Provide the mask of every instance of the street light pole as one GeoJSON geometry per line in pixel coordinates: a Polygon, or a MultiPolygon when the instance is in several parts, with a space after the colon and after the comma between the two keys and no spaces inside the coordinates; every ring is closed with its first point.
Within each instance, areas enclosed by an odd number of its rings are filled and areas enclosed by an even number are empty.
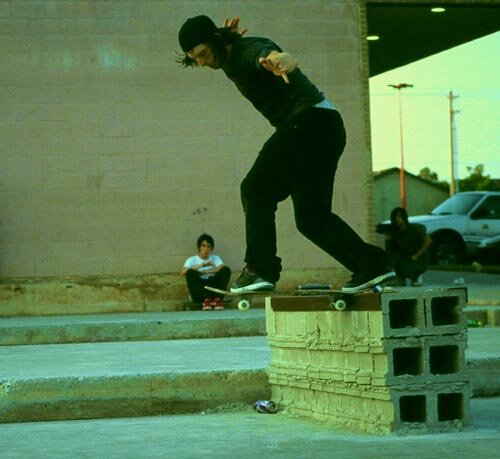
{"type": "Polygon", "coordinates": [[[450,195],[454,195],[455,193],[459,191],[459,182],[457,177],[458,173],[457,169],[457,148],[456,131],[455,114],[460,113],[460,111],[454,109],[453,105],[453,101],[459,97],[458,95],[454,95],[452,91],[450,90],[448,95],[449,103],[450,132],[451,161],[451,172],[450,191],[450,195]]]}
{"type": "Polygon", "coordinates": [[[400,136],[400,187],[401,207],[406,208],[406,182],[404,162],[403,132],[402,114],[401,99],[401,89],[414,87],[412,84],[401,83],[396,85],[390,83],[388,86],[398,90],[398,95],[399,120],[400,136]]]}

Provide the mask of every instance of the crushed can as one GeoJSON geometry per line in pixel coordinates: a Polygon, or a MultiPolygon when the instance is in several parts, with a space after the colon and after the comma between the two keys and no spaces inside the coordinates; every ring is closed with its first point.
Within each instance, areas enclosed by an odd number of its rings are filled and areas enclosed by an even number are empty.
{"type": "Polygon", "coordinates": [[[254,409],[259,413],[269,414],[273,414],[277,412],[278,410],[276,403],[270,400],[260,400],[254,403],[254,409]]]}

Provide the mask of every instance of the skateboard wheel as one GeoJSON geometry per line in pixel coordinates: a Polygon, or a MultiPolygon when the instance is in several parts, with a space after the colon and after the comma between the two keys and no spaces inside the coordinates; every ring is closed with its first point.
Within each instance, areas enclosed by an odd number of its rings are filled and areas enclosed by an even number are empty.
{"type": "Polygon", "coordinates": [[[238,301],[238,309],[241,311],[245,311],[251,308],[251,302],[247,299],[242,299],[238,301]]]}
{"type": "Polygon", "coordinates": [[[339,311],[343,311],[346,309],[347,305],[346,301],[343,299],[339,299],[335,301],[334,301],[333,305],[336,310],[339,311]]]}

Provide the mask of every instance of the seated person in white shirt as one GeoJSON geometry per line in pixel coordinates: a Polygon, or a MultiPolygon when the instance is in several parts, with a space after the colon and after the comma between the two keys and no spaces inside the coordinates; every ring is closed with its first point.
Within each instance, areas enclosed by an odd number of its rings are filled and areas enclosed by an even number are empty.
{"type": "Polygon", "coordinates": [[[230,268],[225,265],[220,257],[211,253],[214,247],[214,240],[209,234],[203,234],[197,239],[198,255],[187,258],[181,271],[181,275],[185,275],[188,288],[192,301],[196,303],[202,303],[202,310],[220,310],[224,309],[223,300],[223,295],[208,290],[203,287],[208,286],[214,287],[223,290],[227,290],[231,272],[230,268]]]}

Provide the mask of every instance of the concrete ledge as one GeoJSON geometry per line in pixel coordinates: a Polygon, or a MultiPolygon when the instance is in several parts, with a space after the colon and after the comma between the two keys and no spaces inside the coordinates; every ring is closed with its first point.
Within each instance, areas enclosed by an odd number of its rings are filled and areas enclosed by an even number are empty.
{"type": "Polygon", "coordinates": [[[235,338],[114,343],[25,346],[0,347],[0,422],[18,422],[47,420],[133,416],[157,414],[193,412],[233,402],[251,403],[262,398],[269,398],[270,390],[265,369],[269,358],[269,350],[263,337],[249,338],[235,338]]]}
{"type": "MultiPolygon", "coordinates": [[[[188,293],[184,277],[176,273],[155,273],[142,275],[76,276],[68,277],[0,279],[0,317],[65,315],[78,314],[123,313],[180,311],[188,297],[188,293]]],[[[337,278],[336,288],[348,277],[347,271],[339,267],[327,269],[287,270],[281,273],[280,289],[291,290],[301,283],[309,282],[330,283],[337,278]]],[[[234,278],[239,274],[235,271],[234,278]]]]}
{"type": "Polygon", "coordinates": [[[189,312],[109,314],[19,318],[0,318],[0,345],[64,344],[71,343],[126,341],[139,341],[185,339],[217,338],[243,336],[261,336],[265,334],[265,320],[264,311],[256,309],[244,312],[233,310],[207,312],[203,311],[189,312]]]}
{"type": "Polygon", "coordinates": [[[187,413],[197,412],[230,403],[238,402],[253,403],[257,400],[269,398],[270,390],[265,369],[258,370],[237,370],[183,373],[173,373],[142,375],[128,375],[108,377],[78,377],[35,379],[26,379],[0,383],[0,422],[18,422],[75,419],[89,419],[187,413]]]}
{"type": "MultiPolygon", "coordinates": [[[[204,410],[237,402],[241,402],[251,405],[258,399],[271,399],[271,389],[268,379],[267,368],[257,369],[195,372],[185,373],[176,372],[152,374],[129,374],[118,376],[29,378],[0,380],[0,422],[24,422],[52,420],[111,418],[200,412],[204,410]]],[[[500,394],[500,359],[481,361],[469,360],[469,366],[474,396],[491,396],[500,394]]]]}
{"type": "MultiPolygon", "coordinates": [[[[0,318],[0,346],[17,345],[126,341],[144,341],[157,340],[214,338],[245,336],[265,336],[265,314],[263,309],[252,309],[245,312],[234,310],[206,312],[201,311],[179,312],[71,315],[40,317],[20,317],[0,318]]],[[[500,327],[500,308],[489,307],[489,308],[471,307],[465,309],[466,318],[480,320],[487,325],[500,327]]]]}
{"type": "MultiPolygon", "coordinates": [[[[267,374],[270,352],[265,336],[194,340],[148,341],[118,343],[12,346],[0,346],[0,422],[17,422],[45,420],[137,416],[156,414],[195,412],[233,402],[252,403],[259,399],[269,399],[271,393],[267,374]]],[[[499,329],[476,329],[470,331],[467,364],[474,395],[500,395],[500,356],[494,356],[500,336],[499,329]]]]}
{"type": "Polygon", "coordinates": [[[500,394],[500,357],[493,357],[487,358],[483,358],[469,359],[467,363],[469,374],[472,378],[473,382],[473,394],[476,396],[487,396],[485,397],[494,396],[500,394]]]}
{"type": "Polygon", "coordinates": [[[28,279],[10,279],[0,280],[0,317],[70,314],[87,314],[121,312],[163,311],[181,309],[181,304],[174,299],[188,297],[184,279],[180,275],[164,274],[151,274],[140,276],[88,276],[28,279]]]}

